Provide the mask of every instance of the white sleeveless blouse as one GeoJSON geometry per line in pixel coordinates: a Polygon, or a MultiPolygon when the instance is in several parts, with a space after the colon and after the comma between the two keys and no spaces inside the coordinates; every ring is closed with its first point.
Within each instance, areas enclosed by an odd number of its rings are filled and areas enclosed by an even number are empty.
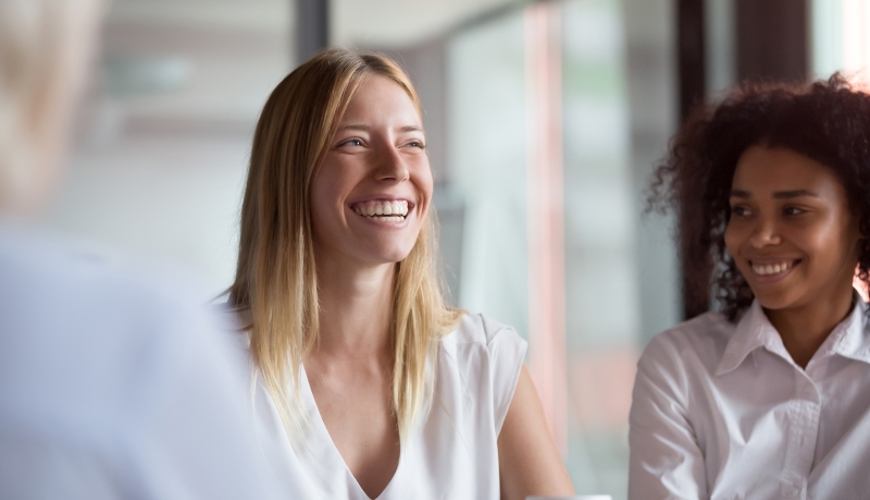
{"type": "MultiPolygon", "coordinates": [[[[394,477],[379,496],[378,500],[475,499],[500,499],[497,439],[516,386],[528,344],[512,329],[481,315],[465,315],[458,328],[440,340],[437,355],[436,377],[431,409],[401,445],[400,458],[394,477]]],[[[303,369],[300,380],[301,398],[310,418],[304,446],[291,446],[270,395],[261,381],[255,388],[255,417],[260,444],[276,478],[284,485],[287,499],[369,500],[348,468],[329,435],[318,410],[303,369]]]]}

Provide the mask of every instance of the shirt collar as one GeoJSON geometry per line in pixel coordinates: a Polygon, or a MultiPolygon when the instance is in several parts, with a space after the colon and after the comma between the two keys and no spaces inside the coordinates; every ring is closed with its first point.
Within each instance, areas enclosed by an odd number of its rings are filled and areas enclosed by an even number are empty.
{"type": "Polygon", "coordinates": [[[838,355],[870,364],[870,334],[867,315],[868,305],[855,293],[855,306],[852,311],[831,333],[814,357],[820,357],[834,355],[838,355]]]}
{"type": "MultiPolygon", "coordinates": [[[[716,376],[735,370],[749,354],[760,347],[764,347],[769,351],[786,359],[791,360],[779,334],[769,321],[757,300],[750,307],[739,321],[716,369],[716,376]]],[[[870,364],[870,333],[868,333],[866,312],[869,305],[857,297],[855,306],[850,314],[833,330],[813,358],[818,358],[836,354],[870,364]]]]}
{"type": "Polygon", "coordinates": [[[736,327],[733,335],[727,344],[724,352],[716,370],[716,376],[733,371],[740,365],[751,352],[760,347],[765,346],[777,354],[780,346],[784,350],[781,339],[775,329],[770,323],[757,300],[753,301],[752,305],[743,315],[736,327]]]}

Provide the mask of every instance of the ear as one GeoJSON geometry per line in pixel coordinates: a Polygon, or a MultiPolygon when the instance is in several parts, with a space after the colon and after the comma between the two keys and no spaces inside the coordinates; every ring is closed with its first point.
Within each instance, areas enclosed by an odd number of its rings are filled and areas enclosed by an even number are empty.
{"type": "Polygon", "coordinates": [[[870,282],[864,280],[859,277],[860,265],[856,269],[855,276],[853,280],[853,286],[860,296],[865,303],[870,302],[870,282]]]}

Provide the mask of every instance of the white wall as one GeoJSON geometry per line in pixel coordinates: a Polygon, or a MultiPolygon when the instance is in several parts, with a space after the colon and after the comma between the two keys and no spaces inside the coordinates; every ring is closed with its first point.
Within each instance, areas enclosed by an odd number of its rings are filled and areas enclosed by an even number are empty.
{"type": "Polygon", "coordinates": [[[227,287],[233,277],[237,242],[237,221],[249,147],[248,141],[243,139],[153,138],[124,139],[106,148],[78,152],[69,168],[65,185],[60,195],[45,217],[47,224],[62,231],[96,243],[95,249],[100,252],[120,251],[162,261],[170,265],[189,269],[201,282],[205,300],[227,287]]]}
{"type": "Polygon", "coordinates": [[[292,45],[289,40],[292,3],[286,0],[120,0],[113,3],[104,28],[102,56],[93,76],[93,84],[78,123],[65,185],[43,219],[48,226],[90,243],[98,252],[133,254],[191,271],[201,282],[204,301],[229,286],[234,273],[238,231],[237,222],[252,133],[260,111],[271,90],[291,69],[292,45]]]}

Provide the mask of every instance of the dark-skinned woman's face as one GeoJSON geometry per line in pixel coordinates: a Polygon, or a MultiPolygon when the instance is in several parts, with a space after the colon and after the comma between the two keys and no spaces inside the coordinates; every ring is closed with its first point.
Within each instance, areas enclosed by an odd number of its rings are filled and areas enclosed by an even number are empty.
{"type": "Polygon", "coordinates": [[[850,294],[858,256],[859,233],[857,219],[849,209],[846,191],[833,170],[810,158],[789,149],[756,145],[747,149],[739,159],[733,178],[730,200],[731,214],[725,233],[725,243],[738,268],[746,280],[756,298],[765,309],[780,310],[805,306],[822,298],[850,294]]]}

